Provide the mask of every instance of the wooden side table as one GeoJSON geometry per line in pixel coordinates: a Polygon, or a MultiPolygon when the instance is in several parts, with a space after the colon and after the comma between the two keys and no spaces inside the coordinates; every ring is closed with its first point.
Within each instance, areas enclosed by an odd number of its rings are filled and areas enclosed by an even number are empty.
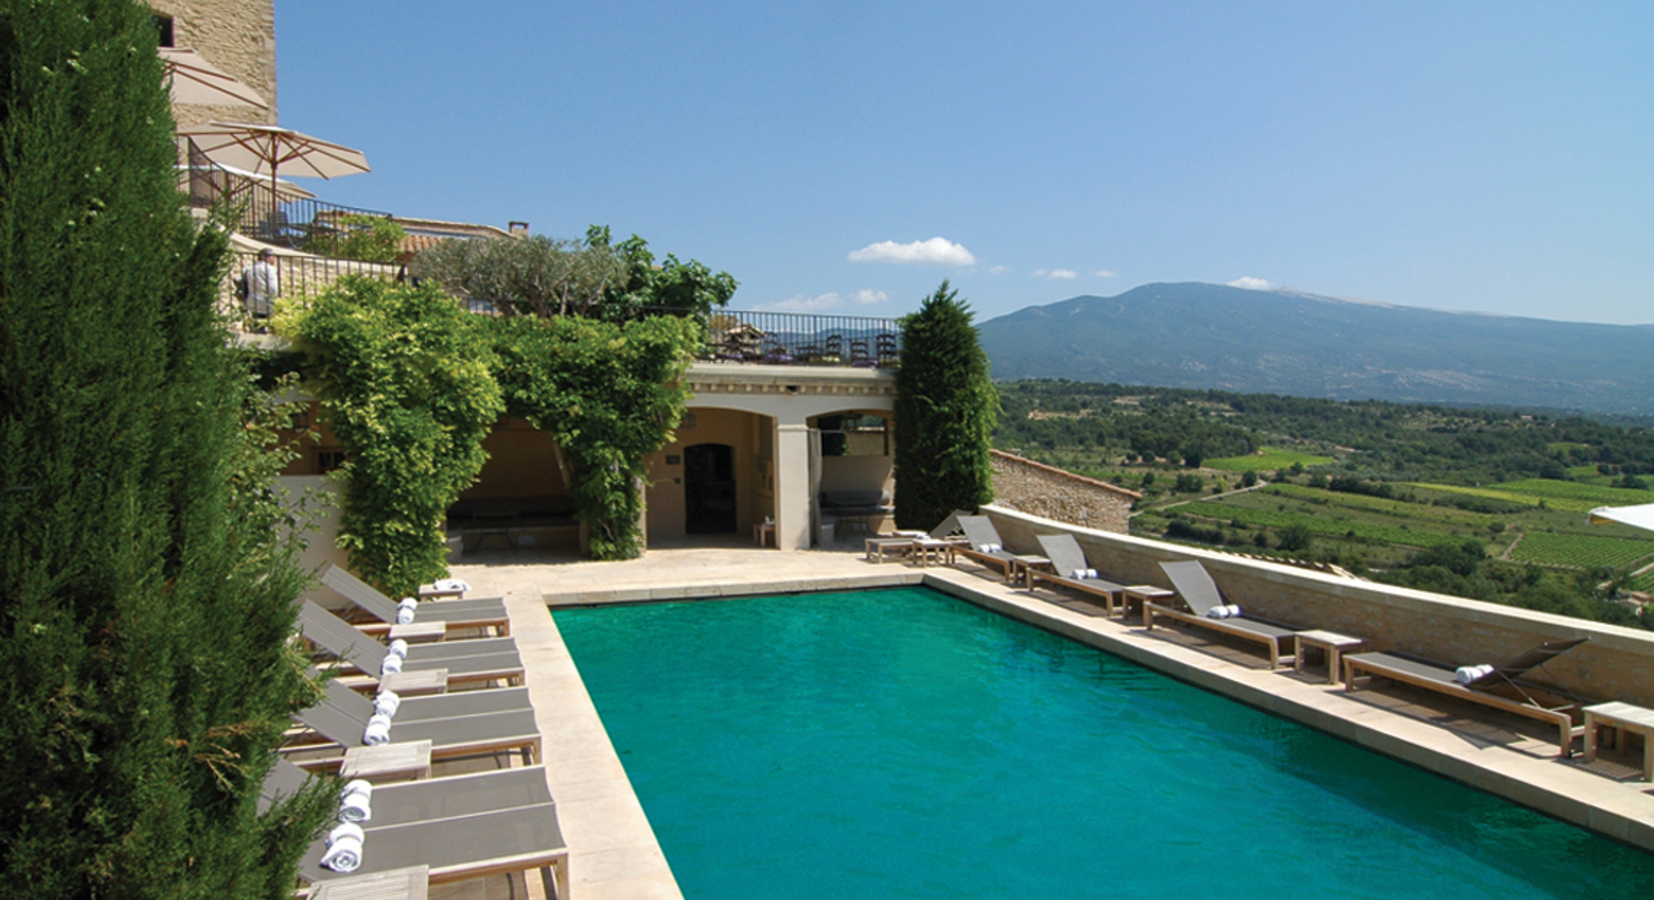
{"type": "Polygon", "coordinates": [[[1630,731],[1642,734],[1644,743],[1643,782],[1654,781],[1654,711],[1622,702],[1611,702],[1584,707],[1585,758],[1588,763],[1596,759],[1599,744],[1598,728],[1609,728],[1615,731],[1614,742],[1617,747],[1623,732],[1630,731]]]}
{"type": "Polygon", "coordinates": [[[426,864],[415,867],[344,877],[320,882],[310,900],[425,900],[428,896],[429,868],[426,864]]]}
{"type": "Polygon", "coordinates": [[[1147,624],[1147,603],[1164,603],[1176,597],[1176,592],[1151,585],[1134,585],[1125,587],[1121,590],[1123,614],[1123,618],[1129,618],[1133,607],[1137,609],[1145,624],[1147,624]]]}
{"type": "Polygon", "coordinates": [[[1327,684],[1338,684],[1341,680],[1341,655],[1358,649],[1366,643],[1363,639],[1329,631],[1317,629],[1297,632],[1295,638],[1295,648],[1294,670],[1301,673],[1304,668],[1307,648],[1316,648],[1323,651],[1328,669],[1327,684]]]}
{"type": "Polygon", "coordinates": [[[447,668],[430,669],[407,671],[382,676],[379,680],[379,687],[383,690],[391,690],[403,697],[446,693],[449,673],[447,668]]]}
{"type": "Polygon", "coordinates": [[[415,621],[407,624],[395,624],[390,627],[387,640],[403,639],[411,643],[426,643],[444,640],[446,636],[446,624],[440,621],[422,622],[415,621]]]}
{"type": "Polygon", "coordinates": [[[1007,582],[1012,584],[1023,583],[1027,589],[1032,590],[1031,573],[1037,569],[1045,569],[1051,567],[1051,560],[1045,557],[1036,555],[1013,555],[1007,566],[1007,582]]]}
{"type": "Polygon", "coordinates": [[[432,741],[427,739],[413,742],[384,744],[377,746],[347,748],[338,777],[344,781],[361,778],[377,784],[430,778],[432,741]]]}

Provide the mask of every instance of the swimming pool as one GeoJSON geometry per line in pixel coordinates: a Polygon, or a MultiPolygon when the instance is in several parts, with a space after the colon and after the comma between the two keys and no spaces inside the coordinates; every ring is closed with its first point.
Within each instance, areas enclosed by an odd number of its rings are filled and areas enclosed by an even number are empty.
{"type": "Polygon", "coordinates": [[[570,610],[553,615],[687,898],[876,897],[1257,897],[1279,893],[1349,897],[1577,897],[1654,889],[1654,857],[922,587],[873,591],[570,610]]]}

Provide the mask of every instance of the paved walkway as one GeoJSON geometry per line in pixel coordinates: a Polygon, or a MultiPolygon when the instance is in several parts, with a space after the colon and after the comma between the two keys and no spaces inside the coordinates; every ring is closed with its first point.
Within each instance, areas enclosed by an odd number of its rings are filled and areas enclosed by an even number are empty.
{"type": "Polygon", "coordinates": [[[1654,788],[1638,780],[1637,761],[1600,759],[1594,764],[1557,758],[1553,730],[1534,722],[1408,690],[1387,688],[1350,693],[1324,683],[1324,671],[1268,670],[1266,660],[1250,647],[1213,642],[1205,633],[1127,623],[1084,601],[1012,589],[992,573],[974,566],[918,568],[895,562],[869,564],[848,541],[833,551],[782,552],[739,547],[655,548],[643,559],[616,563],[530,560],[505,556],[453,567],[454,576],[469,580],[477,595],[504,595],[528,673],[527,682],[545,740],[546,768],[570,850],[572,891],[576,900],[637,900],[681,897],[672,873],[549,614],[548,607],[853,588],[920,582],[1111,652],[1187,681],[1654,852],[1654,788]]]}

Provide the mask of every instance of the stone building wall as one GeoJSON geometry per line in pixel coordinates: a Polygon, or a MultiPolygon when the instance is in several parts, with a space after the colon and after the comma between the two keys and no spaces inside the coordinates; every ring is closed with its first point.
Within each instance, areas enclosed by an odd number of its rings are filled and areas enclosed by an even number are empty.
{"type": "Polygon", "coordinates": [[[149,0],[148,6],[158,15],[173,17],[174,46],[194,49],[207,61],[259,93],[269,105],[268,112],[245,106],[176,105],[173,114],[179,128],[214,121],[277,124],[277,90],[274,9],[273,0],[149,0]]]}
{"type": "Polygon", "coordinates": [[[995,504],[1045,518],[1103,531],[1122,534],[1128,533],[1128,518],[1133,502],[1142,496],[1134,492],[995,449],[991,454],[995,504]]]}

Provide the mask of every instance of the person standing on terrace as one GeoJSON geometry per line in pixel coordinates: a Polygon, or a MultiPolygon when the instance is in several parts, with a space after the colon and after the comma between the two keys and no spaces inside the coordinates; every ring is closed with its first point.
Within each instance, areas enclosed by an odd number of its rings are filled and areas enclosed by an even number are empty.
{"type": "Polygon", "coordinates": [[[260,252],[256,261],[243,269],[240,279],[241,294],[248,312],[254,321],[254,332],[259,333],[268,333],[268,321],[273,314],[274,299],[279,295],[279,274],[273,262],[275,254],[271,248],[264,248],[260,252]]]}

